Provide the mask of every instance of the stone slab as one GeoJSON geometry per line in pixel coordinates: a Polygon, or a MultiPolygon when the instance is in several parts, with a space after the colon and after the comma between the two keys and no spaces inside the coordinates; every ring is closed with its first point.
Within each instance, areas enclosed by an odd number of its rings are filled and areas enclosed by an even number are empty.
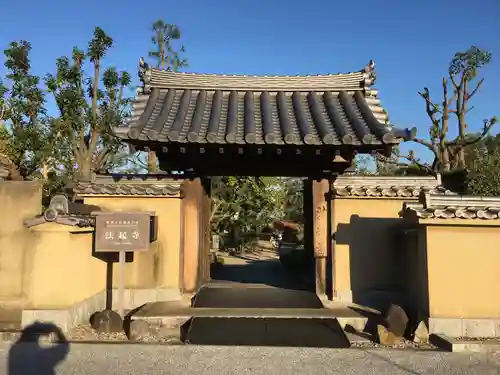
{"type": "Polygon", "coordinates": [[[285,346],[307,347],[349,348],[350,344],[338,323],[335,319],[322,320],[312,319],[247,319],[195,318],[190,325],[186,338],[186,343],[197,345],[268,346],[281,347],[285,346]]]}
{"type": "Polygon", "coordinates": [[[488,353],[500,353],[500,339],[497,341],[463,340],[452,338],[448,336],[441,334],[430,334],[430,343],[445,351],[456,352],[475,353],[473,352],[488,353]]]}
{"type": "Polygon", "coordinates": [[[148,304],[131,316],[131,320],[139,319],[156,321],[174,317],[179,318],[239,318],[272,318],[279,319],[291,318],[314,319],[332,319],[337,317],[335,312],[324,308],[314,309],[310,309],[256,308],[198,308],[178,306],[177,307],[160,302],[148,304]]]}
{"type": "Polygon", "coordinates": [[[214,307],[221,308],[262,308],[267,309],[284,308],[304,308],[308,309],[315,308],[322,308],[323,304],[314,292],[303,290],[286,289],[273,287],[249,288],[206,287],[202,287],[197,293],[193,302],[193,306],[198,308],[210,308],[214,307]]]}

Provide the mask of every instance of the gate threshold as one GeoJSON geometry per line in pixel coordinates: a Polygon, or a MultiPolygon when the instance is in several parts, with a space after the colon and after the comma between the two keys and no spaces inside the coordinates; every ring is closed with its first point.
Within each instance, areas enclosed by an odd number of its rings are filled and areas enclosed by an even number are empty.
{"type": "Polygon", "coordinates": [[[366,318],[361,315],[347,306],[340,305],[333,308],[246,308],[192,307],[178,302],[152,302],[146,304],[130,317],[131,320],[160,320],[174,318],[258,318],[285,319],[324,319],[347,318],[355,319],[358,318],[366,318]]]}
{"type": "Polygon", "coordinates": [[[159,303],[147,304],[132,316],[131,320],[141,319],[142,320],[155,320],[165,318],[178,318],[182,317],[191,318],[265,318],[284,319],[289,318],[312,319],[333,319],[337,317],[334,311],[325,308],[315,309],[293,308],[289,309],[283,308],[197,308],[190,307],[176,308],[161,308],[161,306],[154,306],[159,303]]]}

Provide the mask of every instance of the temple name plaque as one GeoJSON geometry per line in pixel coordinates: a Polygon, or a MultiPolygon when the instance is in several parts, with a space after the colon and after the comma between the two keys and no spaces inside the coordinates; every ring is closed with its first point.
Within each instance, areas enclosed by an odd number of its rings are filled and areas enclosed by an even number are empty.
{"type": "Polygon", "coordinates": [[[154,214],[147,212],[113,212],[99,213],[95,215],[96,220],[95,231],[95,252],[118,252],[122,251],[129,252],[147,251],[149,249],[151,229],[151,218],[154,214]]]}
{"type": "Polygon", "coordinates": [[[152,238],[151,225],[151,221],[155,214],[152,212],[98,212],[91,213],[95,218],[95,237],[94,250],[96,253],[109,252],[119,252],[119,258],[118,297],[118,313],[124,320],[125,316],[124,305],[126,252],[130,252],[147,251],[152,238]]]}

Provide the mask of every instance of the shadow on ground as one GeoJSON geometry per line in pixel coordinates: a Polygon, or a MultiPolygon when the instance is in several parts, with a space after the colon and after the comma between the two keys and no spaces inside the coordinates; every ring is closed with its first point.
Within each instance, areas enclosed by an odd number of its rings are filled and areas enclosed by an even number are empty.
{"type": "Polygon", "coordinates": [[[216,282],[226,282],[246,284],[260,284],[279,288],[297,290],[314,290],[314,282],[302,276],[286,270],[282,265],[277,255],[267,251],[259,251],[254,253],[236,256],[224,256],[224,264],[219,264],[212,268],[211,279],[216,282]]]}
{"type": "Polygon", "coordinates": [[[29,375],[33,374],[46,375],[51,375],[56,374],[56,366],[64,360],[69,352],[69,345],[63,333],[58,327],[51,323],[44,323],[36,322],[24,328],[20,337],[11,347],[9,351],[8,366],[8,375],[29,375]],[[54,343],[46,343],[42,346],[42,341],[48,341],[48,336],[54,336],[54,343]]]}

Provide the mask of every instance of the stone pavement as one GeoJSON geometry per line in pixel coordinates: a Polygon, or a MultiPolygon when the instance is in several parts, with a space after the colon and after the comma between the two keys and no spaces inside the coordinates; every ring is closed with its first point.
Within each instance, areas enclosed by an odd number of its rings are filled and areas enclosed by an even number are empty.
{"type": "MultiPolygon", "coordinates": [[[[240,375],[252,373],[254,375],[268,374],[277,375],[322,375],[326,374],[407,375],[487,375],[500,374],[500,355],[467,355],[459,353],[427,352],[382,350],[290,348],[188,346],[169,346],[126,344],[72,344],[69,350],[69,355],[60,363],[55,373],[61,375],[84,375],[88,374],[131,375],[145,374],[152,375],[180,375],[184,374],[197,375],[219,375],[223,374],[240,375]]],[[[24,362],[33,364],[33,370],[29,374],[49,375],[51,370],[48,356],[44,360],[43,351],[35,358],[29,355],[35,352],[24,347],[26,355],[22,358],[24,362]],[[43,369],[42,363],[50,367],[43,369]]],[[[14,368],[7,372],[7,361],[9,353],[9,345],[0,342],[0,375],[29,375],[14,368]]]]}

